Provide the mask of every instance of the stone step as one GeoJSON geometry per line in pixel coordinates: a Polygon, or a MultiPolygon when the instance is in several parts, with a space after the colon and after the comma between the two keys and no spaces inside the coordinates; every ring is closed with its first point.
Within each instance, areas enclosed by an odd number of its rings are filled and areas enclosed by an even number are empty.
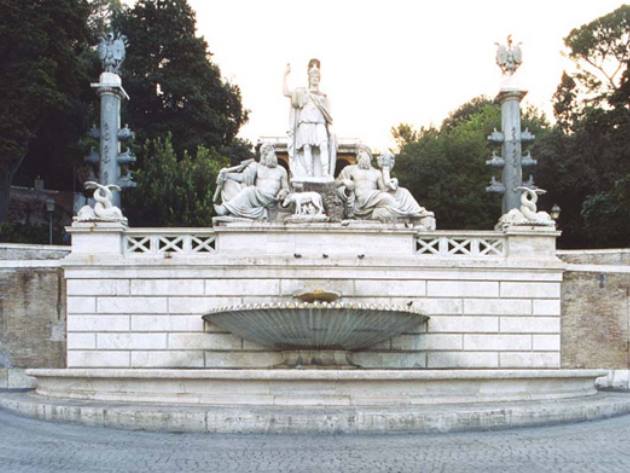
{"type": "Polygon", "coordinates": [[[587,421],[612,417],[630,413],[630,393],[602,393],[590,396],[557,400],[418,406],[365,408],[357,407],[336,407],[238,406],[179,406],[144,403],[116,403],[99,401],[55,400],[35,395],[30,392],[0,391],[0,407],[21,415],[49,421],[73,423],[130,430],[219,433],[345,433],[399,433],[403,432],[432,433],[491,430],[587,421]]]}

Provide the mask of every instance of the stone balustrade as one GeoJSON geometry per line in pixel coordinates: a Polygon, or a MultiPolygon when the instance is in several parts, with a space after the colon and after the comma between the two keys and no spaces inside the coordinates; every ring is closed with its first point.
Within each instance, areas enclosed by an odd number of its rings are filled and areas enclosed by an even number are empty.
{"type": "Polygon", "coordinates": [[[125,255],[133,256],[170,254],[205,255],[216,253],[215,243],[216,237],[213,229],[147,228],[126,229],[123,238],[123,251],[125,255]]]}
{"type": "Polygon", "coordinates": [[[84,226],[76,225],[69,230],[74,234],[73,254],[95,253],[121,254],[127,257],[155,257],[204,256],[226,254],[243,256],[249,254],[259,256],[265,254],[281,255],[285,250],[290,254],[304,250],[319,254],[340,254],[353,247],[360,255],[365,252],[415,256],[434,259],[474,259],[493,260],[509,258],[555,258],[555,231],[512,232],[494,231],[444,231],[420,232],[405,228],[373,228],[358,227],[364,232],[363,247],[355,238],[357,228],[338,225],[326,231],[326,238],[321,239],[322,229],[317,225],[292,229],[287,233],[284,225],[243,225],[239,228],[129,228],[115,223],[100,227],[104,232],[100,236],[84,226]],[[264,252],[259,250],[256,240],[264,234],[266,238],[264,252]]]}
{"type": "Polygon", "coordinates": [[[468,257],[479,258],[502,257],[506,257],[506,235],[502,232],[454,231],[420,232],[416,238],[416,254],[424,256],[451,257],[468,257]]]}

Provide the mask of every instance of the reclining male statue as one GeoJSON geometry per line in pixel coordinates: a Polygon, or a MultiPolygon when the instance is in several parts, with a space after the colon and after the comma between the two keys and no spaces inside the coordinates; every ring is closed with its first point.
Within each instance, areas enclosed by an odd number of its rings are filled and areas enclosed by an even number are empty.
{"type": "Polygon", "coordinates": [[[367,219],[384,221],[401,220],[418,220],[428,217],[433,217],[433,213],[420,206],[408,190],[398,185],[398,179],[389,177],[389,172],[393,166],[393,157],[389,155],[384,155],[380,162],[382,170],[372,167],[371,156],[367,150],[361,149],[357,156],[357,164],[346,166],[336,179],[338,186],[338,194],[345,203],[347,217],[358,219],[367,219]]]}
{"type": "Polygon", "coordinates": [[[222,204],[214,206],[216,214],[220,216],[231,216],[248,219],[259,220],[266,220],[268,216],[268,209],[273,207],[289,193],[288,175],[285,169],[279,166],[273,145],[265,144],[261,148],[261,155],[260,162],[252,162],[245,165],[245,167],[227,168],[221,170],[217,179],[217,187],[221,197],[222,204]]]}

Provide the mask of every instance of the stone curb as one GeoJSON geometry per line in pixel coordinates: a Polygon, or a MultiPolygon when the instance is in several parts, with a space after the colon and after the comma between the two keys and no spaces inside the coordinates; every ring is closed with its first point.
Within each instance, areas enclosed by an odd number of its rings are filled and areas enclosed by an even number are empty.
{"type": "Polygon", "coordinates": [[[341,408],[319,407],[300,408],[265,406],[216,407],[212,406],[172,406],[153,404],[131,404],[85,401],[55,400],[38,396],[30,392],[16,392],[0,391],[0,407],[18,414],[48,421],[66,422],[120,429],[171,432],[248,433],[398,433],[409,432],[424,433],[474,431],[578,422],[612,417],[630,413],[630,394],[601,392],[592,396],[549,401],[536,401],[477,404],[460,404],[380,408],[345,407],[341,408]]]}

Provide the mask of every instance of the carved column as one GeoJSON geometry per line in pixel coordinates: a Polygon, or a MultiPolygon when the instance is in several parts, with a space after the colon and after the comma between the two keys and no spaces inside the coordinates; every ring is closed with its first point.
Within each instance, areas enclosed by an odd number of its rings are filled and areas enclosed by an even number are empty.
{"type": "MultiPolygon", "coordinates": [[[[488,191],[503,193],[502,208],[503,215],[513,208],[520,208],[521,191],[515,189],[523,184],[523,167],[535,164],[529,153],[525,156],[522,155],[522,142],[533,142],[534,136],[527,130],[521,132],[520,103],[527,92],[523,90],[513,89],[502,89],[496,98],[501,103],[501,132],[493,132],[488,138],[490,142],[501,146],[501,157],[493,156],[491,160],[487,161],[488,165],[502,169],[501,185],[492,185],[487,188],[488,191]]],[[[534,184],[531,180],[526,184],[534,184]]]]}
{"type": "Polygon", "coordinates": [[[501,156],[496,155],[494,150],[490,160],[486,161],[487,165],[501,170],[501,182],[497,181],[494,176],[486,190],[503,194],[502,207],[502,214],[506,214],[512,209],[519,208],[521,193],[517,188],[524,185],[534,187],[533,179],[531,175],[527,182],[523,182],[523,167],[536,165],[529,152],[524,156],[522,150],[524,144],[534,141],[534,136],[527,130],[521,131],[520,103],[527,93],[527,91],[518,86],[514,78],[514,74],[522,62],[520,44],[513,45],[511,36],[508,36],[507,46],[498,45],[496,61],[504,76],[504,81],[496,100],[501,104],[501,132],[496,130],[488,136],[488,140],[493,144],[501,147],[501,156]]]}
{"type": "MultiPolygon", "coordinates": [[[[120,75],[110,72],[103,72],[100,76],[98,83],[92,84],[100,98],[100,126],[96,134],[100,139],[100,143],[98,161],[99,165],[98,176],[99,183],[103,185],[115,184],[123,188],[131,187],[135,185],[129,174],[122,175],[120,166],[135,162],[135,157],[129,149],[121,153],[121,142],[133,139],[133,133],[127,128],[121,128],[121,103],[123,98],[129,98],[122,86],[120,75]]],[[[114,206],[121,207],[120,192],[114,192],[112,202],[114,206]]],[[[88,157],[88,161],[94,162],[94,157],[88,157]]]]}

